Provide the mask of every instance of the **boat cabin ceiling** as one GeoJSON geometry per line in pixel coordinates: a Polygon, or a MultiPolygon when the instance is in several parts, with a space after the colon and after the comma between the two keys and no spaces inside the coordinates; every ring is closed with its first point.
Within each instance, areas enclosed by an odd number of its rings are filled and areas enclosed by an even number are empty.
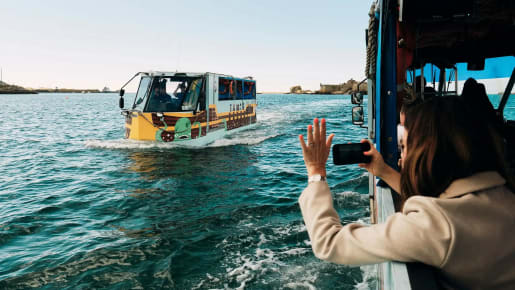
{"type": "Polygon", "coordinates": [[[430,1],[410,0],[399,0],[399,14],[400,28],[413,37],[407,37],[398,44],[414,50],[413,66],[418,68],[424,63],[433,63],[443,67],[451,67],[456,63],[464,62],[471,63],[480,70],[485,58],[515,55],[515,43],[513,39],[515,35],[515,1],[507,0],[434,0],[430,1]]]}

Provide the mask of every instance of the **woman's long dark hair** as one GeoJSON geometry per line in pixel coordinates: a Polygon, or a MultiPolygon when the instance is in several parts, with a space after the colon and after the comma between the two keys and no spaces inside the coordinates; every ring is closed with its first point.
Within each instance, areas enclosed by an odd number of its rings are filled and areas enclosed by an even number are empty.
{"type": "Polygon", "coordinates": [[[464,178],[483,171],[498,171],[507,181],[508,186],[514,192],[511,176],[507,171],[504,156],[502,139],[495,127],[476,107],[469,104],[460,97],[449,97],[445,98],[435,98],[414,106],[406,111],[405,127],[407,131],[407,155],[403,163],[401,174],[401,195],[404,201],[409,197],[415,195],[421,195],[438,197],[455,179],[464,178]]]}

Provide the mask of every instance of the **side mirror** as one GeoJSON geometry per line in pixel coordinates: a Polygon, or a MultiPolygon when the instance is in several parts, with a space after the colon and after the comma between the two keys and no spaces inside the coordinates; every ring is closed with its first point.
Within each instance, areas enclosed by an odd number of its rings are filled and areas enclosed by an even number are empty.
{"type": "Polygon", "coordinates": [[[361,105],[363,102],[363,95],[359,92],[354,92],[356,93],[352,93],[351,98],[351,103],[357,105],[361,105]]]}
{"type": "Polygon", "coordinates": [[[124,98],[122,97],[120,97],[119,101],[119,105],[120,109],[123,109],[124,107],[124,98]]]}
{"type": "Polygon", "coordinates": [[[356,106],[352,108],[352,123],[355,125],[363,125],[364,123],[364,114],[363,107],[361,106],[356,106]]]}
{"type": "Polygon", "coordinates": [[[124,89],[121,89],[119,93],[120,97],[123,97],[125,92],[124,89]]]}

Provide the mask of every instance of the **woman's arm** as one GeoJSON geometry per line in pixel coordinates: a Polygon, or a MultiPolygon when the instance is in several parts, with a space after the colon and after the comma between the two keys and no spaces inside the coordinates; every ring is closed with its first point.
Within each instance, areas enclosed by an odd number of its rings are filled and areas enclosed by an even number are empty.
{"type": "Polygon", "coordinates": [[[368,226],[361,224],[353,223],[343,226],[333,205],[333,201],[329,187],[326,182],[315,182],[308,185],[299,198],[299,203],[314,254],[320,259],[340,264],[357,265],[378,263],[386,261],[395,261],[410,262],[417,261],[441,268],[448,255],[453,236],[448,220],[440,208],[432,199],[420,197],[411,198],[405,205],[403,213],[397,213],[389,217],[385,223],[368,226]]]}

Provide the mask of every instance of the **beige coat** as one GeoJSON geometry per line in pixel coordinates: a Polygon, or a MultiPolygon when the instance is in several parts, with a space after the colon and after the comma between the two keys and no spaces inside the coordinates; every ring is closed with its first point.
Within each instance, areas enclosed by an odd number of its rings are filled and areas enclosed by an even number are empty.
{"type": "Polygon", "coordinates": [[[497,172],[482,172],[467,178],[456,180],[437,198],[418,196],[411,197],[405,203],[403,211],[390,216],[385,223],[368,226],[354,223],[342,226],[333,205],[330,189],[326,182],[315,182],[308,185],[299,198],[299,202],[314,253],[320,259],[342,264],[355,265],[378,263],[386,261],[421,262],[441,269],[442,284],[455,288],[478,289],[515,289],[515,195],[504,185],[505,181],[497,172]]]}

